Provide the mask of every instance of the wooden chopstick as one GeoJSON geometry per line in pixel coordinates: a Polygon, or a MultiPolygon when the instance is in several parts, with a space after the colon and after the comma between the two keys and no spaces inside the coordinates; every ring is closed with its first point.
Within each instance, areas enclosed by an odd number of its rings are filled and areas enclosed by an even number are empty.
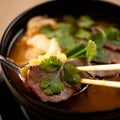
{"type": "Polygon", "coordinates": [[[120,82],[116,81],[100,80],[96,80],[88,79],[83,78],[83,80],[82,78],[80,82],[85,84],[89,84],[101,86],[105,86],[109,87],[120,88],[120,82]]]}
{"type": "MultiPolygon", "coordinates": [[[[76,68],[79,69],[81,71],[100,71],[107,70],[105,71],[114,70],[120,70],[120,64],[108,64],[104,65],[99,65],[85,66],[81,66],[76,68]]],[[[82,78],[81,83],[88,84],[96,85],[101,86],[105,86],[109,87],[120,88],[120,82],[116,81],[101,80],[95,79],[97,80],[93,79],[95,80],[90,79],[82,78]]]]}
{"type": "Polygon", "coordinates": [[[85,66],[81,66],[76,68],[79,69],[81,71],[99,71],[108,70],[106,71],[113,70],[120,70],[120,64],[108,64],[104,65],[99,65],[85,66]]]}

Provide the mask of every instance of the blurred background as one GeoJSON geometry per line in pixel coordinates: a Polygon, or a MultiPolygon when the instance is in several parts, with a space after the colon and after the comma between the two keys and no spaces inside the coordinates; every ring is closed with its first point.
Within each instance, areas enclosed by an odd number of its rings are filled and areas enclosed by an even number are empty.
{"type": "MultiPolygon", "coordinates": [[[[52,0],[0,0],[0,39],[1,39],[4,32],[6,28],[13,19],[21,13],[26,10],[36,5],[41,4],[52,0]]],[[[110,2],[120,5],[120,0],[103,0],[106,1],[110,2]]]]}

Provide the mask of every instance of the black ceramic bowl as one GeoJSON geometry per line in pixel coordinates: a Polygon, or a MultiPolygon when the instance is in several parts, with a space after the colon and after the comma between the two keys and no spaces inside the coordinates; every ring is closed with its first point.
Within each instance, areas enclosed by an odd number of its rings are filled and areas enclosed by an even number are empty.
{"type": "MultiPolygon", "coordinates": [[[[14,42],[19,35],[20,34],[21,34],[24,29],[26,24],[30,18],[39,15],[58,16],[68,14],[79,16],[83,14],[87,14],[92,16],[95,18],[106,19],[106,20],[115,22],[119,24],[120,22],[120,15],[119,17],[120,11],[120,6],[119,6],[109,3],[96,0],[70,0],[62,0],[60,1],[53,1],[40,5],[37,6],[31,9],[26,11],[13,20],[13,22],[9,25],[4,34],[2,38],[0,49],[0,54],[1,54],[6,57],[8,56],[11,47],[14,42]]],[[[42,102],[36,100],[29,96],[25,92],[21,87],[21,84],[16,82],[9,72],[7,68],[2,63],[2,70],[5,81],[8,86],[10,90],[21,105],[31,112],[36,118],[37,119],[39,119],[41,114],[45,115],[46,116],[50,119],[64,120],[69,119],[69,120],[78,119],[85,120],[89,119],[94,120],[104,120],[115,119],[120,118],[120,108],[118,108],[110,110],[98,112],[92,112],[86,113],[74,112],[61,109],[52,106],[42,102]]]]}

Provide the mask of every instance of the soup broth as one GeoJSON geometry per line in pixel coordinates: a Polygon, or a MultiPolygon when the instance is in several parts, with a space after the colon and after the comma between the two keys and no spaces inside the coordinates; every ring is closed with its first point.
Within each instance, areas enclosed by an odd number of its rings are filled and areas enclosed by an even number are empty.
{"type": "MultiPolygon", "coordinates": [[[[56,106],[60,108],[69,110],[74,111],[85,112],[100,111],[117,108],[118,107],[120,107],[120,89],[116,88],[105,87],[99,86],[89,85],[88,89],[85,91],[75,96],[73,96],[69,99],[68,100],[57,103],[50,103],[51,105],[56,106]]],[[[37,52],[39,51],[39,47],[37,50],[33,48],[32,43],[28,44],[29,43],[25,41],[29,41],[32,37],[40,33],[39,29],[36,29],[38,23],[32,28],[32,26],[30,22],[28,24],[30,31],[28,31],[24,33],[18,38],[11,49],[11,51],[9,55],[9,58],[13,60],[17,65],[21,66],[27,64],[31,59],[35,58],[40,54],[44,54],[44,51],[43,53],[37,52]],[[31,32],[31,27],[32,29],[32,31],[31,32]]],[[[104,29],[108,27],[108,24],[102,21],[94,21],[96,22],[94,28],[93,26],[92,31],[88,30],[90,28],[88,28],[82,29],[81,32],[87,32],[83,30],[87,30],[91,33],[91,32],[95,32],[96,29],[93,29],[97,26],[98,31],[102,29],[104,29]]],[[[117,77],[111,78],[112,77],[107,78],[107,76],[105,79],[116,81],[120,81],[120,79],[117,75],[117,77]]],[[[49,21],[47,25],[52,25],[54,30],[55,29],[56,25],[56,24],[53,20],[49,21]]],[[[76,43],[80,41],[84,42],[87,38],[78,38],[77,36],[76,43]]],[[[73,19],[67,21],[67,16],[66,19],[64,17],[64,21],[70,22],[72,25],[74,21],[73,19]]],[[[62,48],[62,52],[66,51],[66,49],[69,49],[69,46],[67,47],[62,48]]],[[[44,44],[46,43],[41,43],[42,45],[46,47],[44,44]]],[[[86,34],[89,38],[89,33],[87,33],[86,34]]],[[[61,20],[59,20],[55,19],[57,22],[61,20]]],[[[78,36],[83,36],[80,34],[78,34],[78,36]]],[[[38,18],[38,20],[41,19],[43,18],[38,18]]],[[[47,17],[44,21],[46,20],[47,22],[47,17]]],[[[97,64],[100,64],[99,61],[97,64]]],[[[93,24],[92,22],[91,20],[91,24],[93,24]]],[[[75,32],[76,31],[72,32],[75,33],[75,32]]],[[[120,47],[119,44],[118,47],[120,47]]],[[[40,27],[39,24],[38,26],[40,27]]],[[[37,20],[35,21],[37,22],[37,20]]],[[[107,47],[109,47],[108,45],[107,47]]],[[[95,63],[96,64],[96,60],[95,63]]],[[[104,61],[103,63],[105,63],[104,61]]]]}

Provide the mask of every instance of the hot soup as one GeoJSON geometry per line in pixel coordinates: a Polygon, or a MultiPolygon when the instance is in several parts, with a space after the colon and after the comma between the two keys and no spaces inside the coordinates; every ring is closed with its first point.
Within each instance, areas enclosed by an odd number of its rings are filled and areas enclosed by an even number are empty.
{"type": "MultiPolygon", "coordinates": [[[[87,65],[92,64],[90,65],[105,64],[120,63],[120,53],[119,55],[120,47],[120,32],[119,27],[115,24],[100,20],[97,20],[87,15],[83,15],[77,18],[69,15],[67,15],[57,18],[51,18],[44,16],[37,16],[29,20],[23,33],[16,41],[10,51],[9,58],[15,62],[18,66],[23,66],[29,63],[32,66],[39,65],[41,61],[41,57],[48,55],[56,55],[61,61],[72,60],[81,60],[77,62],[77,66],[81,65],[80,61],[86,61],[87,65]],[[89,48],[87,43],[91,43],[91,40],[93,44],[89,48]]],[[[104,110],[113,109],[120,106],[120,89],[116,88],[105,87],[99,86],[89,85],[89,87],[83,92],[77,95],[73,96],[66,100],[56,103],[46,103],[60,108],[74,111],[85,112],[100,111],[104,110]]],[[[98,79],[102,79],[104,78],[110,80],[116,81],[120,81],[119,75],[120,73],[119,71],[98,71],[100,72],[87,73],[92,77],[98,79]]],[[[51,96],[51,91],[46,90],[49,95],[47,96],[51,96]]],[[[67,75],[66,79],[71,79],[67,75]]],[[[57,63],[58,66],[58,60],[57,63]]],[[[49,68],[52,69],[54,68],[49,68]]]]}

